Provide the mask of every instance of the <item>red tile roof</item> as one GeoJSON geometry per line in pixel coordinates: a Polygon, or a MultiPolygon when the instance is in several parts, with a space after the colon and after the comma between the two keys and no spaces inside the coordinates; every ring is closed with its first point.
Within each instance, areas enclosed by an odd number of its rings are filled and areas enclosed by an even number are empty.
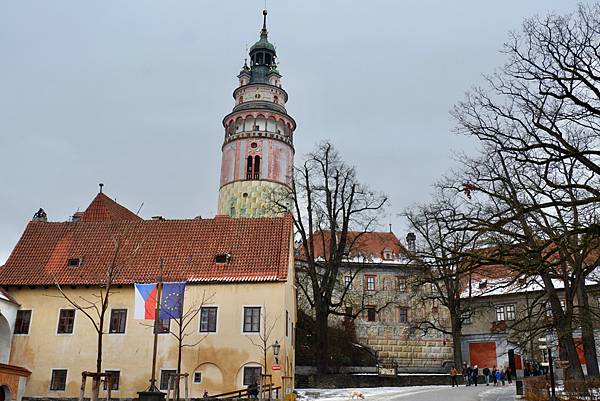
{"type": "MultiPolygon", "coordinates": [[[[408,252],[398,239],[393,232],[348,232],[348,237],[350,242],[355,241],[350,248],[350,257],[360,255],[373,258],[383,258],[383,253],[385,249],[389,249],[393,254],[394,259],[408,255],[408,252]]],[[[329,247],[330,235],[330,231],[318,231],[313,236],[315,257],[322,257],[326,256],[325,248],[329,247]]],[[[338,239],[341,233],[337,233],[338,239]]],[[[299,254],[303,254],[302,250],[299,254]]]]}
{"type": "Polygon", "coordinates": [[[30,222],[6,263],[0,270],[0,285],[49,285],[58,284],[73,285],[98,284],[115,252],[115,244],[119,242],[121,249],[116,259],[119,271],[114,283],[121,284],[156,281],[159,275],[159,261],[162,256],[164,263],[163,278],[168,281],[186,280],[192,282],[233,282],[286,280],[292,236],[292,216],[273,218],[237,219],[222,217],[211,219],[175,220],[143,220],[114,206],[99,195],[85,213],[101,205],[95,211],[109,209],[108,214],[95,212],[87,216],[104,216],[106,220],[96,221],[85,219],[75,222],[30,222]],[[231,254],[231,260],[225,264],[217,264],[214,257],[220,254],[231,254]],[[80,267],[68,267],[68,259],[80,259],[80,267]]]}
{"type": "Polygon", "coordinates": [[[141,218],[126,208],[111,199],[103,193],[99,193],[84,212],[80,216],[80,221],[117,221],[126,220],[137,221],[142,220],[141,218]]]}

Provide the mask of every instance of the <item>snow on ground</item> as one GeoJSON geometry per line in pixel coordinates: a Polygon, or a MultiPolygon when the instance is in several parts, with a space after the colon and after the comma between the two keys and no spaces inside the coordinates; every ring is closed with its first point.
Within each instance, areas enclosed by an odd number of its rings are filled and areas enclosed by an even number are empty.
{"type": "Polygon", "coordinates": [[[316,400],[323,401],[345,401],[350,400],[353,392],[358,392],[362,394],[365,400],[383,400],[390,398],[408,397],[412,395],[439,390],[449,386],[416,386],[414,387],[391,387],[369,388],[355,388],[333,389],[297,389],[298,394],[300,399],[308,401],[316,400]]]}

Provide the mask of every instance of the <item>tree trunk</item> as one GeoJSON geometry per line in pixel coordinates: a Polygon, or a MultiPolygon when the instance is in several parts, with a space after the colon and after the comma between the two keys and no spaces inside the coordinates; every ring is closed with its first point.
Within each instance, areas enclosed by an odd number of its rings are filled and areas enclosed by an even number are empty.
{"type": "Polygon", "coordinates": [[[587,370],[587,375],[590,377],[596,378],[600,377],[600,371],[598,365],[596,347],[593,326],[593,316],[590,307],[585,286],[584,280],[581,280],[578,286],[577,296],[579,305],[582,334],[582,340],[587,370]]]}
{"type": "Polygon", "coordinates": [[[451,326],[453,345],[453,352],[454,366],[460,371],[463,363],[462,358],[461,330],[460,316],[456,316],[458,313],[454,312],[451,317],[451,326]]]}
{"type": "MultiPolygon", "coordinates": [[[[97,349],[96,374],[102,373],[102,360],[103,338],[103,328],[104,316],[103,312],[100,316],[98,328],[97,349]]],[[[100,383],[101,382],[100,377],[97,375],[93,377],[92,388],[91,401],[96,401],[99,399],[100,383]]]]}
{"type": "MultiPolygon", "coordinates": [[[[564,312],[557,293],[550,277],[547,273],[542,272],[540,275],[544,283],[545,290],[550,304],[553,316],[553,321],[559,343],[561,359],[565,357],[569,363],[569,372],[574,379],[583,379],[584,377],[582,368],[578,356],[574,340],[572,334],[572,315],[564,312]]],[[[566,305],[568,313],[572,309],[572,305],[566,305]]]]}
{"type": "Polygon", "coordinates": [[[314,332],[317,357],[317,371],[320,373],[327,373],[329,366],[328,337],[328,305],[322,305],[322,300],[321,303],[316,303],[315,314],[315,328],[314,332]]]}
{"type": "MultiPolygon", "coordinates": [[[[177,366],[177,375],[181,374],[182,355],[183,341],[182,332],[180,329],[180,335],[179,340],[177,366]]],[[[180,396],[180,376],[177,376],[177,379],[175,383],[174,382],[175,388],[175,396],[176,400],[179,400],[180,396]]],[[[179,327],[182,327],[181,322],[179,327]]]]}

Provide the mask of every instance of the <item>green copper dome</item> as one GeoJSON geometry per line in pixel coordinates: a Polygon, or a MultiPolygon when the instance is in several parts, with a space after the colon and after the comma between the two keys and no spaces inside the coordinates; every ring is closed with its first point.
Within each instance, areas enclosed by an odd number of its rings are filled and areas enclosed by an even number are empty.
{"type": "Polygon", "coordinates": [[[259,41],[257,41],[250,49],[251,54],[253,51],[260,50],[265,50],[265,49],[270,51],[275,52],[275,48],[274,45],[269,42],[267,38],[267,35],[261,33],[261,37],[259,41]]]}

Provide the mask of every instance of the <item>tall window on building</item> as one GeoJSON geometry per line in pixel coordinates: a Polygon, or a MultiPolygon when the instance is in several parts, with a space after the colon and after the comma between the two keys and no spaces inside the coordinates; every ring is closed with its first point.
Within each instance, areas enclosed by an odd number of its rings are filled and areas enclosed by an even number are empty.
{"type": "MultiPolygon", "coordinates": [[[[114,391],[119,390],[120,375],[120,371],[116,370],[107,370],[104,372],[111,375],[111,390],[114,391]]],[[[108,376],[104,381],[104,390],[108,390],[108,376]]]]}
{"type": "Polygon", "coordinates": [[[121,334],[125,333],[127,316],[127,309],[112,309],[111,312],[109,329],[109,333],[114,334],[121,334]]]}
{"type": "Polygon", "coordinates": [[[407,283],[406,279],[402,277],[398,277],[397,284],[399,293],[400,292],[406,292],[406,285],[407,283]]]}
{"type": "Polygon", "coordinates": [[[244,368],[243,385],[246,386],[256,383],[260,383],[261,373],[261,367],[250,367],[246,366],[244,368]]]}
{"type": "Polygon", "coordinates": [[[366,282],[366,290],[369,291],[375,291],[376,287],[376,276],[371,275],[367,275],[365,276],[366,282]]]}
{"type": "Polygon", "coordinates": [[[57,330],[57,334],[69,334],[73,333],[75,313],[75,309],[61,309],[59,313],[59,318],[57,330]]]}
{"type": "Polygon", "coordinates": [[[515,306],[514,304],[510,304],[505,306],[506,316],[506,320],[513,321],[511,320],[515,320],[515,314],[516,316],[515,310],[515,306]]]}
{"type": "Polygon", "coordinates": [[[64,391],[66,388],[67,369],[53,369],[51,374],[50,391],[64,391]]]}
{"type": "Polygon", "coordinates": [[[345,288],[350,289],[352,289],[352,276],[350,275],[345,275],[344,278],[344,284],[345,288]]]}
{"type": "Polygon", "coordinates": [[[168,390],[169,386],[169,381],[172,374],[176,374],[177,370],[164,369],[162,370],[161,371],[160,380],[160,384],[159,389],[162,390],[168,390]]]}
{"type": "Polygon", "coordinates": [[[371,307],[371,306],[366,308],[367,316],[367,321],[374,322],[376,319],[376,312],[375,307],[371,307]]]}
{"type": "Polygon", "coordinates": [[[200,314],[200,332],[216,332],[217,326],[217,307],[202,307],[200,314]]]}
{"type": "Polygon", "coordinates": [[[408,322],[408,308],[406,307],[399,307],[398,312],[398,321],[402,323],[404,323],[408,322]]]}
{"type": "Polygon", "coordinates": [[[505,321],[506,319],[505,307],[503,306],[497,306],[495,307],[496,315],[496,321],[505,321]]]}
{"type": "Polygon", "coordinates": [[[253,158],[252,156],[248,156],[247,160],[246,171],[246,179],[251,180],[253,176],[253,158]]]}
{"type": "Polygon", "coordinates": [[[260,333],[260,317],[261,307],[244,307],[244,315],[243,328],[243,332],[248,333],[260,333]]]}
{"type": "Polygon", "coordinates": [[[253,166],[254,171],[253,175],[253,179],[260,179],[260,171],[261,161],[260,156],[256,155],[254,158],[254,168],[253,166]]]}
{"type": "Polygon", "coordinates": [[[31,319],[31,310],[18,310],[16,316],[15,326],[14,330],[14,334],[29,334],[30,323],[31,319]]]}

